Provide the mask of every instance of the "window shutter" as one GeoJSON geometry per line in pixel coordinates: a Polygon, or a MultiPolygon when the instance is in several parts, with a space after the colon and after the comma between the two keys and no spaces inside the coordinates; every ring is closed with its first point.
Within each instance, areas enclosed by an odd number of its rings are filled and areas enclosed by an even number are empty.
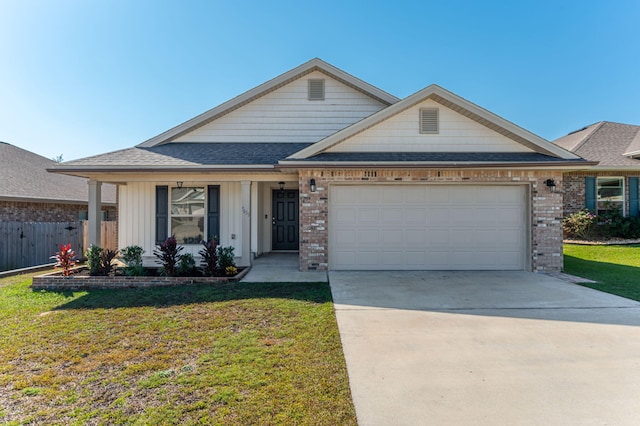
{"type": "Polygon", "coordinates": [[[166,240],[168,236],[168,186],[156,186],[156,244],[160,244],[166,240]]]}
{"type": "Polygon", "coordinates": [[[635,217],[639,216],[640,212],[639,199],[639,177],[628,177],[629,201],[629,216],[635,217]]]}
{"type": "Polygon", "coordinates": [[[325,91],[324,80],[320,79],[308,79],[308,100],[325,100],[325,91]]]}
{"type": "Polygon", "coordinates": [[[585,177],[585,207],[592,212],[596,212],[596,177],[585,177]]]}
{"type": "Polygon", "coordinates": [[[217,185],[208,186],[207,201],[207,241],[211,241],[215,236],[219,244],[220,232],[220,187],[217,185]]]}
{"type": "Polygon", "coordinates": [[[420,124],[419,122],[420,129],[420,133],[425,134],[437,134],[439,131],[438,113],[438,109],[434,108],[421,108],[420,111],[420,124]]]}

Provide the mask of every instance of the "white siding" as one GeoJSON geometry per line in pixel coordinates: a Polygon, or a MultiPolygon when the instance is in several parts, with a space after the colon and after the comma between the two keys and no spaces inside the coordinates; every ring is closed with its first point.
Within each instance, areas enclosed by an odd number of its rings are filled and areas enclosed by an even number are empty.
{"type": "Polygon", "coordinates": [[[387,152],[391,151],[410,152],[532,152],[532,150],[432,100],[428,99],[330,148],[325,152],[387,152]],[[439,108],[439,134],[420,134],[419,121],[419,108],[439,108]]]}
{"type": "Polygon", "coordinates": [[[384,108],[385,105],[364,94],[329,77],[316,70],[270,93],[175,140],[175,142],[280,142],[315,142],[364,118],[384,108]],[[308,79],[325,79],[325,100],[308,101],[308,79]]]}
{"type": "MultiPolygon", "coordinates": [[[[126,185],[120,185],[119,206],[119,247],[121,248],[131,245],[141,245],[145,251],[144,258],[145,266],[157,266],[153,253],[155,246],[155,185],[175,185],[175,181],[171,182],[130,182],[126,185]]],[[[241,184],[237,182],[222,182],[194,183],[184,182],[185,186],[193,186],[220,185],[221,191],[220,243],[225,246],[234,246],[236,256],[240,256],[242,252],[241,184]],[[231,235],[235,233],[235,240],[231,235]]],[[[187,245],[184,252],[195,254],[202,248],[198,245],[187,245]]]]}

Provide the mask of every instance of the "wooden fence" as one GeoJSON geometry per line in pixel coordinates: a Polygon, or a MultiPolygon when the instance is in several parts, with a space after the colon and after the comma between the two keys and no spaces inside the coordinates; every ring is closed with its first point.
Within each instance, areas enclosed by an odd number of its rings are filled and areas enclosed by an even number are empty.
{"type": "MultiPolygon", "coordinates": [[[[22,268],[56,262],[51,257],[59,248],[59,244],[71,243],[78,256],[81,257],[88,246],[87,221],[76,222],[0,222],[0,271],[22,268]]],[[[102,241],[101,246],[116,249],[116,222],[102,222],[102,241]]]]}

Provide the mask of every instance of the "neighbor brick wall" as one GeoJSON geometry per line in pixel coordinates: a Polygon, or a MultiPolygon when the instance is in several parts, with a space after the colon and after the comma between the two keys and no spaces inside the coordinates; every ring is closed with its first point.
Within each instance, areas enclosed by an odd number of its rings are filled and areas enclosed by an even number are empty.
{"type": "Polygon", "coordinates": [[[300,206],[300,270],[327,270],[328,266],[329,187],[332,183],[345,182],[371,183],[378,182],[457,182],[464,183],[479,182],[494,183],[498,182],[511,183],[515,182],[526,183],[530,189],[531,247],[530,245],[531,267],[532,271],[559,271],[563,268],[562,247],[562,173],[555,171],[459,170],[410,170],[404,169],[392,170],[332,169],[330,170],[311,169],[299,171],[300,206]],[[554,179],[556,183],[556,193],[551,193],[544,183],[547,179],[554,179]],[[309,187],[309,182],[312,177],[316,182],[316,192],[312,193],[309,187]]]}
{"type": "MultiPolygon", "coordinates": [[[[78,221],[79,215],[81,211],[87,211],[87,206],[80,204],[48,203],[44,202],[40,203],[34,202],[8,201],[0,201],[0,221],[13,222],[71,222],[78,221]]],[[[103,210],[108,210],[110,219],[116,217],[115,207],[103,207],[103,210]]]]}
{"type": "Polygon", "coordinates": [[[640,172],[603,172],[585,171],[583,172],[572,172],[564,174],[564,198],[563,202],[564,210],[564,216],[567,216],[585,208],[586,199],[585,198],[585,177],[589,176],[596,177],[625,177],[625,215],[629,215],[629,204],[628,206],[629,194],[628,177],[632,176],[636,177],[640,176],[640,172]]]}

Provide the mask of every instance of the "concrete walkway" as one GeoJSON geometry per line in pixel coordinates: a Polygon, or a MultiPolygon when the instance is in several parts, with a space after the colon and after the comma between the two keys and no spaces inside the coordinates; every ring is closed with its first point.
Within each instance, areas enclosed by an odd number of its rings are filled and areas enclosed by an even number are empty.
{"type": "Polygon", "coordinates": [[[316,271],[304,272],[299,272],[299,258],[298,253],[269,253],[261,256],[253,260],[252,268],[249,272],[240,282],[252,283],[275,282],[328,282],[327,272],[316,271]]]}
{"type": "Polygon", "coordinates": [[[640,385],[640,303],[603,293],[543,275],[523,272],[330,272],[329,277],[359,425],[636,425],[640,423],[640,399],[637,395],[640,385]]]}

